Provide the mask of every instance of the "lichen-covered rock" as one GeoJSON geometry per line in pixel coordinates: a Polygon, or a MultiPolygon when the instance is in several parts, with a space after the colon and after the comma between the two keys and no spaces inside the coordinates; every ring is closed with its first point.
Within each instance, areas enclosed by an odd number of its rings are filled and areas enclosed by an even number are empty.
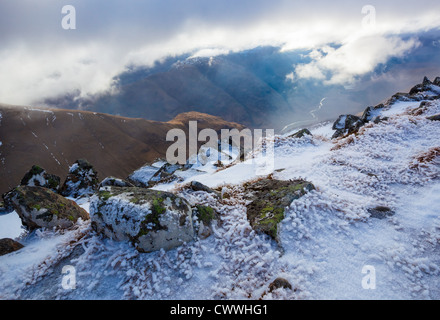
{"type": "Polygon", "coordinates": [[[76,198],[85,196],[89,196],[95,193],[98,189],[99,184],[97,171],[93,167],[87,160],[81,159],[75,162],[70,168],[69,172],[63,185],[60,190],[60,194],[67,197],[71,197],[76,198]]]}
{"type": "Polygon", "coordinates": [[[60,185],[60,177],[55,175],[46,173],[45,169],[44,169],[37,165],[34,165],[25,175],[21,181],[20,185],[27,186],[37,186],[47,188],[53,190],[54,192],[58,192],[60,185]]]}
{"type": "Polygon", "coordinates": [[[131,241],[140,252],[149,252],[162,249],[170,250],[194,239],[194,232],[192,218],[192,210],[187,201],[171,193],[158,191],[144,188],[106,187],[100,189],[98,193],[91,198],[90,212],[93,228],[98,232],[112,239],[119,241],[131,241]]]}
{"type": "Polygon", "coordinates": [[[24,247],[23,245],[18,242],[8,238],[4,238],[6,239],[0,239],[0,256],[8,254],[16,251],[19,250],[24,247]]]}
{"type": "Polygon", "coordinates": [[[247,217],[253,229],[259,232],[266,233],[274,239],[278,241],[278,225],[284,218],[284,213],[285,207],[289,206],[294,200],[298,199],[310,191],[315,189],[312,183],[303,180],[285,181],[269,179],[265,179],[245,185],[247,196],[251,201],[247,206],[247,217]]]}
{"type": "Polygon", "coordinates": [[[199,238],[204,239],[208,237],[213,234],[212,224],[216,224],[219,220],[219,215],[212,207],[200,205],[196,205],[193,209],[193,216],[195,216],[197,221],[195,224],[195,228],[199,238]]]}
{"type": "Polygon", "coordinates": [[[80,217],[83,221],[89,219],[88,213],[73,201],[65,198],[49,189],[40,187],[20,186],[4,195],[4,199],[8,206],[12,206],[21,219],[23,224],[30,229],[43,228],[41,227],[50,228],[56,227],[63,228],[70,228],[80,217]]]}

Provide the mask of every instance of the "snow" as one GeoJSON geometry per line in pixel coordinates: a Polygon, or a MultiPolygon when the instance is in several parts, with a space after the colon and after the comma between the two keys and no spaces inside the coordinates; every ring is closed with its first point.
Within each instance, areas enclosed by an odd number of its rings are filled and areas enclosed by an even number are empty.
{"type": "Polygon", "coordinates": [[[19,237],[24,231],[24,229],[22,229],[22,224],[21,220],[16,212],[14,210],[14,212],[7,214],[0,214],[0,239],[7,238],[9,238],[14,239],[19,237]]]}
{"type": "MultiPolygon", "coordinates": [[[[246,200],[243,196],[243,182],[258,178],[259,159],[252,159],[217,170],[186,172],[183,182],[158,185],[157,189],[175,191],[192,204],[209,205],[219,213],[222,222],[213,227],[213,235],[205,239],[197,239],[173,250],[141,254],[128,242],[117,242],[97,236],[88,222],[80,222],[74,229],[63,232],[43,231],[23,237],[25,248],[12,254],[0,257],[0,298],[88,299],[365,299],[440,299],[440,257],[437,252],[440,241],[440,217],[437,209],[440,204],[440,160],[424,163],[419,161],[420,155],[439,146],[440,136],[439,123],[425,118],[440,112],[440,101],[430,101],[424,115],[412,116],[407,110],[417,108],[421,102],[396,102],[379,114],[390,119],[377,124],[368,123],[356,134],[331,142],[331,122],[312,128],[313,137],[289,138],[285,135],[276,137],[274,178],[283,180],[303,178],[313,183],[317,189],[294,201],[285,211],[285,218],[280,225],[280,243],[253,231],[246,217],[246,200]],[[228,197],[219,202],[212,194],[180,189],[194,179],[210,187],[219,187],[228,197]],[[72,264],[77,272],[77,289],[68,291],[61,288],[61,265],[72,264]],[[395,212],[393,216],[382,220],[371,218],[367,209],[385,205],[395,212]],[[295,290],[281,289],[269,292],[267,287],[277,276],[287,279],[295,290]],[[363,286],[366,267],[375,269],[376,289],[368,289],[363,286]]],[[[141,168],[136,174],[141,180],[152,176],[160,165],[141,168]]],[[[80,199],[78,203],[89,211],[90,199],[80,199]]]]}

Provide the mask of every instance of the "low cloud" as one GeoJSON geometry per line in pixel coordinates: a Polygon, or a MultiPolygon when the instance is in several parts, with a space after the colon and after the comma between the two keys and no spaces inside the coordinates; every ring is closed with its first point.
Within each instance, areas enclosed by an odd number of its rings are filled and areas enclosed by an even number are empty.
{"type": "Polygon", "coordinates": [[[310,55],[312,62],[296,66],[295,73],[297,79],[314,79],[321,80],[326,84],[331,84],[350,85],[359,77],[373,71],[380,63],[386,63],[391,57],[401,57],[417,47],[421,44],[416,38],[412,38],[405,40],[395,36],[390,37],[382,36],[367,36],[348,42],[337,48],[327,47],[313,50],[310,55]]]}
{"type": "Polygon", "coordinates": [[[112,88],[112,78],[128,66],[151,65],[156,61],[166,57],[189,53],[195,56],[206,56],[238,51],[266,45],[279,46],[285,51],[300,49],[314,50],[309,63],[293,68],[292,78],[314,78],[333,83],[347,83],[391,57],[407,54],[417,45],[416,37],[404,40],[403,35],[412,34],[440,27],[440,22],[436,13],[440,11],[440,3],[430,1],[404,2],[392,0],[376,6],[377,14],[377,23],[374,31],[366,32],[362,30],[362,9],[365,1],[310,1],[306,3],[286,0],[243,0],[239,1],[227,0],[153,0],[143,1],[73,0],[68,3],[75,6],[77,15],[76,30],[62,30],[61,25],[63,4],[56,0],[18,0],[0,2],[0,102],[15,104],[31,104],[44,98],[71,92],[80,92],[84,96],[112,88]]]}

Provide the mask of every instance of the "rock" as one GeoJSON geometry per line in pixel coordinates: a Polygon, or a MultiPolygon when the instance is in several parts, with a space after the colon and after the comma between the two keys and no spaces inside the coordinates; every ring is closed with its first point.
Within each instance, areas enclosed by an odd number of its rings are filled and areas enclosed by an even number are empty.
{"type": "Polygon", "coordinates": [[[332,139],[334,139],[342,136],[346,134],[351,134],[357,132],[365,123],[362,119],[356,116],[352,115],[348,114],[350,115],[343,115],[339,116],[337,120],[335,122],[332,127],[332,129],[336,131],[332,137],[332,139]]]}
{"type": "Polygon", "coordinates": [[[371,106],[366,108],[361,118],[361,120],[365,123],[367,123],[371,121],[375,121],[379,116],[380,118],[380,110],[381,110],[385,107],[384,104],[380,104],[372,108],[371,106]]]}
{"type": "Polygon", "coordinates": [[[98,173],[88,161],[83,159],[79,159],[70,168],[69,172],[63,185],[60,191],[60,194],[67,197],[71,197],[76,198],[80,197],[89,196],[93,194],[97,191],[99,183],[98,178],[98,173]]]}
{"type": "Polygon", "coordinates": [[[283,278],[276,278],[269,286],[269,292],[271,292],[275,290],[281,288],[288,289],[292,290],[292,286],[289,281],[283,278]]]}
{"type": "Polygon", "coordinates": [[[431,116],[427,117],[428,120],[435,121],[440,121],[440,114],[438,114],[431,116]]]}
{"type": "Polygon", "coordinates": [[[306,135],[308,135],[313,136],[311,132],[307,129],[303,129],[287,137],[292,138],[301,138],[305,136],[306,135]]]}
{"type": "Polygon", "coordinates": [[[171,193],[158,191],[150,189],[134,187],[129,188],[123,187],[105,187],[100,189],[98,193],[91,198],[90,213],[93,227],[97,232],[117,241],[131,241],[140,252],[149,252],[162,249],[170,250],[194,239],[194,231],[192,221],[192,210],[187,201],[171,193]]]}
{"type": "Polygon", "coordinates": [[[148,187],[152,187],[157,184],[162,183],[168,183],[173,181],[178,180],[178,177],[173,174],[178,170],[183,170],[185,166],[178,164],[172,164],[166,163],[154,174],[148,182],[148,187]]]}
{"type": "Polygon", "coordinates": [[[49,189],[40,187],[20,186],[5,194],[4,199],[6,204],[14,208],[21,219],[23,224],[29,229],[58,227],[61,228],[70,228],[80,218],[84,220],[89,220],[88,213],[73,201],[65,198],[49,189]]]}
{"type": "Polygon", "coordinates": [[[407,93],[396,93],[385,103],[387,106],[391,105],[398,101],[411,101],[418,100],[413,98],[415,97],[409,97],[411,96],[407,93]]]}
{"type": "Polygon", "coordinates": [[[197,205],[193,210],[193,216],[197,217],[197,225],[196,230],[198,234],[199,238],[204,239],[208,237],[213,233],[212,226],[213,223],[218,223],[219,219],[218,213],[212,208],[208,206],[197,205]]]}
{"type": "Polygon", "coordinates": [[[433,83],[425,76],[422,83],[415,86],[410,90],[409,95],[412,96],[422,92],[429,91],[431,90],[431,87],[433,83]]]}
{"type": "Polygon", "coordinates": [[[201,183],[196,181],[192,181],[190,186],[193,191],[201,191],[205,192],[210,193],[217,197],[221,197],[220,196],[219,192],[216,191],[201,183]]]}
{"type": "Polygon", "coordinates": [[[440,77],[436,77],[433,83],[434,85],[439,86],[440,86],[440,77]]]}
{"type": "Polygon", "coordinates": [[[395,214],[390,208],[383,206],[376,206],[378,207],[370,208],[367,210],[370,214],[370,217],[373,218],[380,219],[384,219],[388,217],[392,216],[395,214]]]}
{"type": "Polygon", "coordinates": [[[429,86],[433,84],[429,79],[425,76],[422,83],[423,86],[429,86]]]}
{"type": "Polygon", "coordinates": [[[60,185],[60,177],[55,175],[46,173],[46,171],[42,168],[40,166],[34,165],[25,175],[21,181],[20,185],[27,186],[38,186],[51,189],[55,192],[58,192],[60,185]]]}
{"type": "Polygon", "coordinates": [[[0,239],[0,256],[8,254],[19,250],[23,248],[24,246],[18,242],[8,238],[3,238],[5,239],[0,239]]]}
{"type": "Polygon", "coordinates": [[[278,225],[284,218],[284,213],[285,207],[289,206],[294,200],[298,199],[304,195],[309,191],[316,189],[311,183],[303,180],[285,181],[269,179],[264,179],[244,186],[248,197],[252,201],[247,206],[247,217],[253,229],[257,231],[267,234],[274,239],[278,241],[278,225]]]}
{"type": "Polygon", "coordinates": [[[125,180],[113,177],[107,177],[99,184],[99,188],[104,187],[110,186],[123,187],[133,187],[135,186],[131,183],[125,180]]]}

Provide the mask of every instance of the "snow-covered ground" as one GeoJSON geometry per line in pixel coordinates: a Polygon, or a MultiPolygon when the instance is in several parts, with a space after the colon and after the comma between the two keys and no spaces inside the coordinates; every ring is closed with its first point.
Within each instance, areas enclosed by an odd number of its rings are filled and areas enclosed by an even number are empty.
{"type": "MultiPolygon", "coordinates": [[[[219,171],[211,171],[193,176],[184,177],[186,181],[155,186],[161,190],[176,190],[194,179],[211,187],[221,187],[230,197],[219,202],[210,193],[179,191],[189,202],[209,205],[220,213],[222,223],[215,228],[211,238],[190,242],[174,250],[140,254],[129,243],[120,243],[99,237],[91,230],[89,222],[79,223],[75,229],[63,233],[43,230],[21,238],[24,249],[0,258],[0,298],[43,299],[314,299],[440,299],[440,217],[438,209],[440,205],[440,168],[438,159],[425,163],[419,157],[440,144],[440,122],[427,120],[425,116],[440,113],[440,101],[429,102],[425,114],[418,116],[410,115],[407,110],[417,108],[421,102],[399,102],[383,112],[390,120],[376,124],[367,124],[359,133],[337,141],[331,141],[331,123],[312,129],[314,137],[306,136],[300,139],[278,137],[275,142],[275,178],[284,180],[302,178],[312,182],[317,189],[290,204],[280,228],[280,244],[254,232],[247,221],[242,182],[256,179],[259,163],[251,159],[219,171]],[[76,288],[68,290],[62,288],[64,265],[72,265],[76,271],[76,288]],[[383,220],[370,218],[367,208],[389,206],[396,214],[383,220]],[[279,289],[269,293],[268,286],[277,276],[289,280],[295,290],[279,289]],[[366,278],[376,287],[368,289],[365,285],[366,278]]],[[[17,231],[16,215],[0,216],[0,226],[7,225],[17,231]]],[[[8,226],[0,230],[0,238],[8,237],[8,226]]],[[[87,210],[89,204],[86,199],[79,203],[87,210]]]]}

